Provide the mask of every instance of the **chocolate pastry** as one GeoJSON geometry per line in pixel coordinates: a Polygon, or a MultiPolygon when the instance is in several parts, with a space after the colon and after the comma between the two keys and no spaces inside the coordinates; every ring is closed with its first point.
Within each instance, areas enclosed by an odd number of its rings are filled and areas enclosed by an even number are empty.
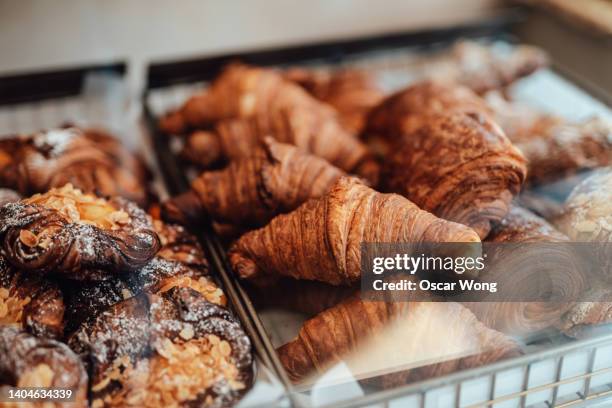
{"type": "Polygon", "coordinates": [[[165,223],[159,220],[154,220],[153,225],[161,243],[161,248],[156,256],[171,261],[176,261],[195,268],[201,269],[206,275],[208,272],[208,264],[205,254],[196,237],[185,230],[185,228],[179,225],[165,223]]]}
{"type": "Polygon", "coordinates": [[[85,192],[105,196],[120,196],[136,202],[140,205],[146,205],[150,197],[147,188],[149,173],[140,159],[125,149],[117,139],[105,133],[93,130],[81,130],[77,128],[65,128],[41,132],[31,135],[14,136],[0,141],[0,186],[12,188],[24,195],[45,192],[49,189],[71,183],[85,192]]]}
{"type": "Polygon", "coordinates": [[[142,294],[117,304],[102,313],[94,320],[83,325],[69,338],[69,345],[88,362],[92,381],[91,395],[93,407],[118,407],[131,406],[146,407],[173,406],[188,407],[193,406],[224,407],[233,405],[251,385],[253,376],[251,348],[250,341],[229,311],[206,301],[194,290],[183,288],[174,288],[161,295],[142,294]]]}
{"type": "Polygon", "coordinates": [[[53,189],[44,194],[38,194],[16,203],[10,203],[0,209],[0,237],[2,248],[8,262],[17,268],[41,274],[53,273],[71,279],[91,279],[90,270],[109,272],[128,272],[139,268],[151,259],[160,247],[159,240],[146,213],[133,204],[121,198],[107,200],[83,193],[70,185],[57,189],[53,189]]]}
{"type": "Polygon", "coordinates": [[[39,337],[60,338],[63,334],[64,300],[59,287],[55,282],[43,279],[39,276],[27,274],[16,270],[9,265],[0,254],[0,326],[10,325],[39,337]]]}
{"type": "MultiPolygon", "coordinates": [[[[84,408],[88,406],[87,399],[87,375],[81,360],[66,345],[53,340],[39,338],[12,327],[5,326],[0,328],[0,385],[6,385],[20,387],[37,387],[71,389],[74,395],[74,400],[69,405],[76,408],[84,408]]],[[[50,403],[44,406],[57,407],[65,405],[59,403],[55,404],[50,403]]]]}
{"type": "Polygon", "coordinates": [[[0,188],[0,207],[1,207],[5,204],[12,202],[19,201],[21,197],[20,197],[18,193],[10,189],[8,189],[0,188]]]}

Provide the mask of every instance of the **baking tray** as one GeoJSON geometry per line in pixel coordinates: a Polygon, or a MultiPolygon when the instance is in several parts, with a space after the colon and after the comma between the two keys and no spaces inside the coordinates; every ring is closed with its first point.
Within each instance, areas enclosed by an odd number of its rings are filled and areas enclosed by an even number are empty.
{"type": "MultiPolygon", "coordinates": [[[[142,130],[139,113],[140,109],[140,102],[130,100],[124,78],[126,67],[122,62],[108,65],[82,67],[50,72],[40,72],[0,77],[0,137],[20,133],[28,134],[43,129],[49,129],[68,123],[86,127],[98,127],[108,130],[132,150],[141,155],[154,174],[153,189],[158,196],[165,197],[171,192],[163,181],[153,146],[142,130]]],[[[215,253],[204,243],[207,257],[210,261],[215,278],[219,280],[228,298],[228,305],[240,319],[249,336],[254,339],[253,344],[256,357],[256,383],[254,389],[259,385],[258,396],[247,393],[240,404],[250,408],[288,405],[284,389],[275,376],[263,345],[257,342],[257,333],[251,324],[251,319],[236,311],[242,309],[234,307],[239,297],[223,277],[215,269],[215,253]]]]}
{"type": "MultiPolygon", "coordinates": [[[[208,229],[204,234],[223,276],[241,299],[241,312],[250,317],[277,373],[288,389],[294,406],[352,407],[357,406],[404,407],[474,407],[483,406],[506,407],[589,406],[612,395],[612,333],[580,341],[570,341],[556,334],[540,337],[525,356],[385,391],[363,393],[349,384],[300,390],[289,382],[276,355],[271,337],[276,336],[273,325],[264,324],[249,295],[232,274],[219,239],[208,229]]],[[[157,128],[157,118],[164,112],[179,105],[194,91],[213,78],[226,63],[236,60],[262,66],[356,66],[384,73],[381,84],[388,90],[398,89],[415,79],[409,72],[421,50],[442,49],[460,37],[485,38],[489,40],[512,40],[508,30],[515,17],[482,25],[421,33],[395,34],[391,36],[217,56],[197,60],[155,64],[149,68],[148,86],[143,98],[145,116],[167,181],[177,193],[186,189],[190,174],[171,152],[175,149],[171,140],[157,128]]],[[[571,110],[557,113],[577,120],[594,113],[612,118],[607,107],[552,70],[546,70],[533,76],[538,82],[523,81],[515,91],[518,99],[528,100],[537,107],[556,112],[550,100],[563,101],[571,100],[571,110]],[[554,98],[541,98],[541,83],[555,90],[554,98]]],[[[563,200],[572,184],[566,182],[548,187],[555,191],[557,200],[563,200]]]]}

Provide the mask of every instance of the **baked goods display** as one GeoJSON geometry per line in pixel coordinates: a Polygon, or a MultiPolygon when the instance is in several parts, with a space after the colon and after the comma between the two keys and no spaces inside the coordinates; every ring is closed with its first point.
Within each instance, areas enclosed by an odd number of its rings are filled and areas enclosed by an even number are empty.
{"type": "MultiPolygon", "coordinates": [[[[154,218],[127,198],[107,194],[119,192],[126,181],[118,171],[120,165],[131,176],[142,180],[146,173],[139,160],[106,134],[69,128],[0,140],[0,151],[11,160],[4,160],[0,185],[18,189],[24,197],[9,189],[2,189],[0,212],[0,386],[68,388],[75,394],[71,406],[228,406],[237,402],[252,385],[254,375],[250,341],[231,312],[224,292],[210,272],[205,254],[197,239],[181,226],[166,223],[154,218]],[[60,180],[75,181],[81,188],[72,184],[56,185],[60,180]],[[145,310],[130,305],[144,303],[148,305],[145,310]],[[106,357],[110,365],[99,368],[106,357]],[[139,353],[132,354],[122,351],[134,349],[139,353]],[[131,322],[139,323],[130,329],[131,322]]],[[[66,406],[63,402],[46,402],[44,406],[66,406]]]]}
{"type": "MultiPolygon", "coordinates": [[[[255,300],[256,309],[283,309],[307,317],[273,339],[280,362],[293,382],[307,384],[341,363],[360,384],[377,389],[395,387],[519,356],[526,350],[518,340],[554,328],[569,337],[580,337],[586,329],[612,322],[607,256],[601,256],[601,287],[588,281],[565,246],[575,241],[606,243],[612,236],[611,201],[612,171],[608,168],[591,175],[570,194],[561,214],[545,219],[520,206],[544,183],[612,164],[612,127],[600,118],[574,122],[511,101],[509,86],[548,64],[544,53],[528,45],[504,49],[464,40],[426,63],[423,73],[405,88],[389,93],[381,87],[375,69],[286,67],[277,69],[230,63],[214,80],[156,120],[160,138],[178,158],[177,169],[191,181],[188,190],[159,202],[152,191],[152,175],[142,159],[105,131],[74,126],[0,138],[0,385],[72,388],[77,394],[74,406],[107,407],[227,407],[236,405],[256,382],[251,341],[230,309],[231,301],[209,267],[207,253],[223,268],[219,247],[226,251],[228,270],[255,300]],[[447,299],[427,289],[419,299],[371,299],[361,287],[367,244],[401,245],[413,252],[432,244],[443,251],[447,244],[471,244],[442,256],[477,256],[488,245],[498,245],[486,274],[468,268],[463,276],[484,283],[491,279],[526,296],[538,290],[563,297],[562,302],[447,299]],[[206,253],[197,236],[212,233],[224,239],[223,246],[205,236],[206,253]],[[534,273],[550,275],[557,285],[545,286],[534,273]],[[533,245],[538,251],[513,250],[512,245],[533,245]]],[[[460,277],[435,269],[411,276],[411,282],[450,283],[460,277]]],[[[243,296],[243,292],[228,286],[228,295],[243,296]]]]}
{"type": "MultiPolygon", "coordinates": [[[[284,71],[236,64],[228,65],[210,85],[161,118],[158,126],[168,135],[180,135],[183,147],[180,156],[204,171],[192,178],[191,189],[162,203],[162,218],[190,227],[210,225],[215,233],[225,238],[228,261],[236,277],[244,282],[258,307],[296,311],[308,317],[296,338],[278,348],[278,355],[291,379],[300,382],[323,373],[342,360],[358,379],[376,387],[396,386],[520,355],[520,347],[506,335],[526,336],[576,320],[576,302],[494,301],[454,303],[434,297],[410,302],[373,301],[365,299],[357,286],[361,279],[362,243],[410,244],[445,243],[498,244],[502,249],[494,253],[496,279],[518,290],[532,278],[534,258],[562,282],[550,290],[566,299],[579,299],[588,284],[566,248],[571,239],[546,220],[519,206],[522,189],[580,171],[604,165],[611,150],[604,122],[597,119],[578,124],[510,101],[509,85],[547,65],[547,57],[541,50],[523,45],[502,50],[473,42],[462,42],[426,65],[424,78],[388,95],[379,88],[374,70],[290,67],[284,71]],[[403,354],[387,359],[372,350],[378,361],[364,357],[364,347],[381,342],[387,351],[398,348],[403,354]],[[507,249],[503,244],[551,245],[538,254],[507,249]],[[520,271],[502,276],[505,269],[519,265],[520,271]],[[447,348],[456,353],[451,356],[440,351],[447,348]]],[[[603,309],[588,316],[607,315],[603,309]]],[[[492,276],[473,274],[484,281],[492,276]]],[[[544,290],[536,284],[527,290],[544,290]]],[[[433,273],[434,279],[449,279],[433,273]]]]}

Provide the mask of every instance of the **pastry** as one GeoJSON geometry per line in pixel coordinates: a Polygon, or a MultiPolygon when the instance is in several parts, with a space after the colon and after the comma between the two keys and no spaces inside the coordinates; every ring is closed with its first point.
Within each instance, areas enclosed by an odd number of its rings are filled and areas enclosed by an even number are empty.
{"type": "Polygon", "coordinates": [[[316,280],[334,285],[351,285],[361,279],[361,242],[407,243],[412,244],[439,242],[480,242],[478,235],[468,227],[440,219],[421,209],[406,199],[396,194],[381,194],[371,189],[356,179],[345,177],[339,179],[325,196],[307,202],[291,213],[277,216],[266,226],[243,235],[231,248],[228,255],[234,271],[242,278],[257,281],[262,284],[281,276],[292,277],[296,279],[316,280]]]}
{"type": "Polygon", "coordinates": [[[104,197],[120,196],[144,206],[148,203],[150,194],[147,187],[149,175],[142,161],[123,147],[117,139],[100,131],[86,130],[71,127],[39,132],[32,135],[22,135],[0,140],[0,186],[15,189],[23,195],[45,192],[52,188],[58,188],[70,183],[87,193],[93,193],[104,197]]]}
{"type": "Polygon", "coordinates": [[[469,310],[454,302],[374,302],[364,301],[356,294],[341,303],[306,321],[295,339],[277,349],[278,355],[289,376],[294,382],[298,382],[313,374],[326,372],[333,364],[344,360],[350,369],[354,370],[357,377],[370,376],[380,367],[389,372],[368,382],[386,388],[421,380],[487,364],[506,358],[520,355],[517,345],[512,340],[480,323],[469,310]],[[360,356],[355,364],[351,363],[351,354],[359,351],[360,356]],[[381,341],[385,346],[379,347],[375,340],[381,341]],[[368,359],[368,352],[377,357],[368,359]]]}
{"type": "Polygon", "coordinates": [[[123,199],[115,198],[108,200],[85,194],[69,185],[5,205],[0,210],[0,239],[2,243],[2,249],[8,262],[17,268],[39,274],[53,273],[72,279],[90,279],[89,271],[122,272],[132,271],[145,264],[154,256],[160,246],[159,240],[146,214],[135,205],[123,199]]]}
{"type": "Polygon", "coordinates": [[[296,147],[276,142],[267,137],[261,149],[257,149],[250,157],[235,161],[223,170],[202,173],[192,184],[190,190],[164,203],[162,211],[166,219],[187,225],[209,219],[223,223],[246,227],[261,227],[276,215],[291,211],[309,199],[318,197],[327,192],[333,183],[345,173],[322,159],[300,151],[296,147]]]}
{"type": "Polygon", "coordinates": [[[206,301],[194,290],[183,288],[174,288],[161,295],[142,294],[117,304],[100,314],[96,319],[81,326],[69,339],[69,345],[89,363],[92,386],[91,391],[92,407],[116,407],[199,406],[223,407],[233,405],[251,385],[253,374],[250,342],[233,316],[225,309],[206,301]]]}
{"type": "Polygon", "coordinates": [[[492,224],[501,221],[508,211],[513,197],[518,194],[526,176],[526,161],[519,151],[512,145],[497,125],[486,116],[474,113],[431,114],[421,128],[405,135],[385,164],[384,178],[386,190],[403,195],[423,209],[445,219],[464,224],[472,228],[483,238],[487,236],[492,224]]]}
{"type": "Polygon", "coordinates": [[[383,99],[384,93],[376,82],[373,74],[365,70],[345,68],[336,71],[299,68],[291,68],[285,72],[285,78],[297,83],[309,92],[313,96],[335,108],[338,113],[340,123],[352,133],[359,134],[363,129],[368,112],[383,99]]]}
{"type": "MultiPolygon", "coordinates": [[[[0,385],[6,385],[24,388],[32,387],[37,388],[64,389],[72,392],[69,405],[76,408],[88,408],[87,393],[88,376],[80,360],[65,344],[49,339],[42,339],[8,326],[1,326],[0,331],[0,385]]],[[[44,407],[61,407],[67,405],[62,403],[45,402],[44,407]]]]}

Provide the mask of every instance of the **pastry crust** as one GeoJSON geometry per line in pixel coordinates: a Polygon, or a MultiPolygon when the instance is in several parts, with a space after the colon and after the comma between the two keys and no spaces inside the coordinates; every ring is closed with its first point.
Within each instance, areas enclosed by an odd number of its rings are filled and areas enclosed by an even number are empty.
{"type": "Polygon", "coordinates": [[[384,177],[386,189],[405,196],[424,210],[429,211],[439,217],[469,226],[477,232],[482,239],[486,237],[493,223],[501,221],[508,211],[513,197],[518,194],[526,176],[526,159],[509,141],[498,126],[487,117],[474,113],[454,113],[429,116],[426,123],[419,129],[406,135],[385,164],[384,177]]]}
{"type": "Polygon", "coordinates": [[[119,303],[99,315],[95,321],[85,324],[69,339],[69,345],[89,362],[92,375],[92,406],[97,407],[125,406],[156,407],[163,401],[167,404],[184,407],[193,405],[228,406],[236,402],[251,384],[253,377],[251,347],[250,342],[233,316],[225,309],[206,301],[195,291],[183,288],[174,288],[160,296],[142,294],[119,303]],[[167,382],[165,373],[174,373],[173,381],[167,382]],[[109,342],[110,335],[115,341],[109,342]]]}
{"type": "MultiPolygon", "coordinates": [[[[21,387],[36,387],[69,389],[73,391],[74,398],[70,405],[79,408],[88,407],[87,394],[88,377],[83,365],[78,357],[64,344],[53,340],[38,338],[32,335],[22,332],[12,327],[5,326],[0,328],[0,385],[7,385],[21,387]]],[[[64,405],[51,403],[50,407],[59,407],[64,405]]]]}
{"type": "Polygon", "coordinates": [[[297,279],[316,280],[334,285],[351,285],[361,278],[361,242],[409,243],[413,244],[439,242],[480,242],[477,234],[466,226],[443,220],[421,209],[406,199],[396,194],[381,194],[369,188],[356,179],[345,177],[339,179],[325,196],[307,202],[291,213],[277,216],[266,226],[243,235],[230,249],[229,256],[233,269],[241,278],[253,280],[263,283],[284,276],[297,279]]]}
{"type": "Polygon", "coordinates": [[[82,272],[93,271],[103,271],[107,273],[132,271],[145,264],[154,256],[160,246],[159,240],[146,214],[135,205],[121,198],[102,199],[86,194],[68,185],[58,189],[53,189],[44,194],[38,194],[22,201],[5,205],[0,211],[0,238],[2,242],[2,249],[9,263],[18,268],[39,274],[55,273],[71,279],[90,279],[91,275],[82,272]]]}

